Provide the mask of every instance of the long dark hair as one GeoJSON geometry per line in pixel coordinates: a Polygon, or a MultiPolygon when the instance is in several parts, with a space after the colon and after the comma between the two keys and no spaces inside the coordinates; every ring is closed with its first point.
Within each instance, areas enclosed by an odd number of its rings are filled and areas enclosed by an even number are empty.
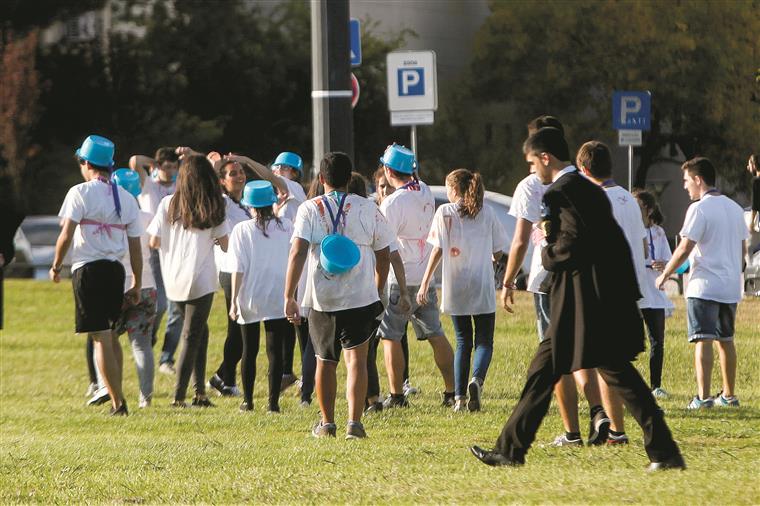
{"type": "Polygon", "coordinates": [[[645,190],[635,189],[633,194],[639,201],[645,210],[647,218],[655,225],[662,225],[664,218],[653,194],[645,190]]]}
{"type": "Polygon", "coordinates": [[[170,223],[180,222],[185,229],[191,228],[204,229],[212,228],[225,221],[225,205],[219,187],[219,183],[210,162],[203,155],[193,155],[184,158],[180,166],[175,192],[169,204],[168,214],[170,223]]]}
{"type": "Polygon", "coordinates": [[[484,193],[484,186],[480,175],[476,172],[472,172],[466,169],[456,169],[447,175],[446,180],[446,184],[453,188],[461,199],[459,206],[459,213],[461,217],[467,217],[472,218],[476,217],[483,207],[484,193]]]}
{"type": "Polygon", "coordinates": [[[260,229],[265,237],[269,237],[267,233],[267,229],[271,221],[275,221],[276,225],[282,230],[284,230],[281,219],[275,215],[272,205],[267,207],[253,208],[254,213],[253,217],[256,227],[260,229]]]}

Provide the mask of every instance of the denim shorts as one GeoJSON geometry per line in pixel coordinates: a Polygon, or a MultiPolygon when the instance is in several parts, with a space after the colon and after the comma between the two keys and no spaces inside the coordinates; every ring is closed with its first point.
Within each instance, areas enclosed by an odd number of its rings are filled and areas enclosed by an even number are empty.
{"type": "Polygon", "coordinates": [[[400,341],[406,333],[407,322],[411,322],[416,335],[417,340],[426,340],[431,337],[443,336],[444,332],[441,324],[436,289],[431,283],[428,289],[428,303],[421,307],[416,301],[416,295],[420,286],[407,286],[412,303],[411,314],[403,314],[398,305],[400,298],[400,285],[392,284],[389,290],[389,301],[377,334],[384,340],[400,341]]]}
{"type": "Polygon", "coordinates": [[[687,309],[688,339],[690,343],[702,340],[732,341],[734,337],[735,316],[737,307],[737,303],[722,303],[710,300],[695,298],[687,298],[687,309]]]}
{"type": "Polygon", "coordinates": [[[549,326],[550,308],[549,295],[541,293],[534,293],[534,303],[537,320],[537,330],[540,343],[546,340],[546,332],[549,326]]]}

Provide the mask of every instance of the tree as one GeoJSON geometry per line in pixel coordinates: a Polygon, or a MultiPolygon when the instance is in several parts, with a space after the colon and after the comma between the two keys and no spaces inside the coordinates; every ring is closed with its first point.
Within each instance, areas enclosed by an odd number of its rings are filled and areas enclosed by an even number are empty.
{"type": "MultiPolygon", "coordinates": [[[[615,143],[611,126],[611,95],[614,90],[651,90],[653,98],[652,132],[645,133],[636,182],[643,185],[649,164],[662,147],[675,142],[689,158],[700,153],[716,161],[724,178],[730,182],[742,181],[747,155],[753,151],[760,136],[760,87],[756,79],[760,17],[753,14],[760,6],[757,0],[715,3],[702,0],[683,0],[676,2],[609,2],[581,0],[577,1],[491,2],[491,14],[477,34],[472,68],[479,79],[462,82],[467,92],[456,95],[433,135],[441,134],[437,142],[442,146],[462,145],[461,138],[470,140],[461,150],[492,179],[499,182],[518,179],[514,167],[524,167],[519,146],[525,135],[524,123],[540,114],[555,114],[567,125],[569,140],[574,146],[593,137],[615,143]],[[493,133],[490,147],[486,140],[489,127],[493,133]]],[[[450,160],[442,155],[437,162],[444,167],[450,160]]]]}

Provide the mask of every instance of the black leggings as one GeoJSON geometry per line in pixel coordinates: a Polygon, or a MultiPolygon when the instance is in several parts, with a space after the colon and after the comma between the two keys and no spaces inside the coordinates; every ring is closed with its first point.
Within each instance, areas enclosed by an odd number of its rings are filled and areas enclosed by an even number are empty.
{"type": "Polygon", "coordinates": [[[658,309],[647,308],[641,310],[644,321],[648,330],[650,349],[649,359],[650,369],[650,380],[652,389],[661,387],[661,381],[664,358],[665,317],[665,309],[658,309]]]}
{"type": "MultiPolygon", "coordinates": [[[[282,342],[284,337],[292,326],[286,318],[264,321],[266,341],[266,351],[269,364],[268,378],[269,384],[269,411],[279,411],[279,403],[281,380],[283,372],[283,349],[282,342]]],[[[256,374],[256,360],[259,349],[260,337],[260,322],[241,325],[242,337],[242,361],[241,368],[244,400],[252,407],[254,385],[256,374]]]]}
{"type": "Polygon", "coordinates": [[[94,356],[94,342],[91,336],[88,335],[86,343],[86,356],[88,371],[89,378],[91,384],[98,384],[98,381],[94,356]]]}
{"type": "Polygon", "coordinates": [[[219,280],[224,292],[227,324],[227,333],[224,345],[223,360],[216,372],[226,387],[236,386],[236,368],[241,359],[243,346],[241,332],[241,326],[229,318],[229,312],[231,300],[231,273],[219,272],[219,280]]]}

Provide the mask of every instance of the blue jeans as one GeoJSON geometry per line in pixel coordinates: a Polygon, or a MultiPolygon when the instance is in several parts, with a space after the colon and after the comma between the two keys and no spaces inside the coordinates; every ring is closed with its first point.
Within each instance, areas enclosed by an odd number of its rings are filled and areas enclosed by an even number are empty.
{"type": "Polygon", "coordinates": [[[495,322],[495,313],[477,315],[452,315],[451,317],[457,341],[454,366],[455,380],[455,396],[462,398],[466,396],[467,387],[469,376],[470,362],[473,346],[473,320],[474,322],[474,342],[475,352],[473,362],[473,376],[484,382],[490,364],[493,352],[493,341],[495,322]]]}
{"type": "Polygon", "coordinates": [[[167,363],[174,364],[174,355],[178,346],[183,325],[183,318],[181,310],[176,303],[168,300],[166,294],[160,267],[160,258],[157,250],[152,250],[150,257],[150,267],[153,273],[157,291],[156,306],[156,315],[153,325],[153,333],[152,340],[156,343],[156,334],[160,326],[161,321],[168,305],[169,314],[167,322],[163,346],[159,361],[159,364],[167,363]]]}

